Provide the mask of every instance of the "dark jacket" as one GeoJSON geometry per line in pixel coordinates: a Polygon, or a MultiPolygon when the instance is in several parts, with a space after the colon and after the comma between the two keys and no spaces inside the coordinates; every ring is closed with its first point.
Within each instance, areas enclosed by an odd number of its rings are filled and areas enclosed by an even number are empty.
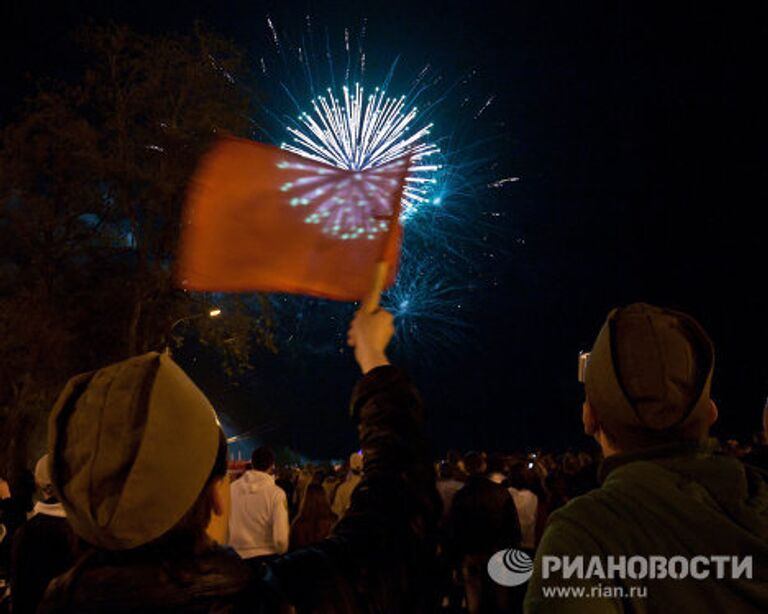
{"type": "Polygon", "coordinates": [[[458,490],[454,496],[449,516],[449,529],[454,550],[453,554],[457,559],[468,554],[491,555],[500,550],[518,546],[521,538],[521,531],[515,503],[507,488],[483,476],[471,476],[462,488],[458,490]]]}
{"type": "Polygon", "coordinates": [[[602,487],[575,499],[552,515],[538,550],[526,598],[526,612],[768,612],[768,485],[763,474],[734,458],[713,454],[710,445],[674,444],[608,457],[601,468],[602,487]],[[714,571],[709,579],[600,579],[564,580],[557,572],[545,581],[542,576],[542,556],[599,557],[601,564],[606,565],[608,556],[673,557],[752,556],[754,577],[716,579],[714,571]],[[583,587],[588,591],[594,588],[647,589],[647,595],[589,598],[546,597],[544,593],[554,587],[583,587]]]}
{"type": "Polygon", "coordinates": [[[417,392],[403,372],[393,367],[378,367],[365,376],[354,389],[351,408],[365,456],[364,478],[353,495],[350,509],[336,526],[333,535],[314,546],[295,551],[266,564],[257,578],[231,550],[213,546],[202,556],[162,560],[125,560],[115,565],[114,553],[96,553],[53,582],[44,601],[44,612],[61,611],[84,612],[107,611],[111,614],[125,611],[262,612],[279,611],[287,602],[296,606],[300,612],[412,612],[433,610],[432,558],[435,550],[434,530],[440,509],[430,458],[423,435],[423,409],[417,392]]]}
{"type": "Polygon", "coordinates": [[[755,445],[749,454],[740,459],[747,465],[752,466],[764,471],[768,472],[768,445],[755,445]]]}
{"type": "Polygon", "coordinates": [[[50,612],[126,614],[136,612],[188,612],[193,613],[262,611],[257,607],[249,608],[255,589],[251,570],[232,549],[212,545],[203,553],[193,556],[178,552],[170,556],[155,555],[149,556],[142,552],[108,552],[92,550],[84,555],[72,569],[52,582],[38,611],[42,614],[50,612]]]}
{"type": "Polygon", "coordinates": [[[67,570],[74,563],[77,540],[65,517],[36,513],[31,519],[17,529],[13,539],[10,574],[13,610],[14,614],[34,614],[50,581],[67,570]]]}

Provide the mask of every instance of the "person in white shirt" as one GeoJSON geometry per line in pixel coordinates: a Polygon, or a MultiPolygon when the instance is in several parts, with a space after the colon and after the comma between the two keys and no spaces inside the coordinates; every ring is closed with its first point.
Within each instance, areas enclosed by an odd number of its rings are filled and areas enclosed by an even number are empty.
{"type": "Polygon", "coordinates": [[[275,484],[274,474],[275,456],[269,447],[258,447],[252,454],[252,468],[231,485],[230,538],[230,544],[244,560],[259,565],[263,560],[286,552],[289,544],[289,521],[287,500],[284,490],[275,484]]]}

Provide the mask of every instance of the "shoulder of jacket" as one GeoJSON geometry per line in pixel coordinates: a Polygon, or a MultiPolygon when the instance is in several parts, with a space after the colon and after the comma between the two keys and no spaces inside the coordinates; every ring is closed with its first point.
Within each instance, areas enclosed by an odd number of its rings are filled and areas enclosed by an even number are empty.
{"type": "Polygon", "coordinates": [[[62,575],[54,578],[49,583],[45,591],[37,611],[42,613],[55,612],[66,612],[70,611],[67,597],[68,595],[72,572],[71,570],[62,575]]]}
{"type": "Polygon", "coordinates": [[[574,523],[581,524],[585,522],[589,523],[598,513],[606,507],[613,498],[611,490],[601,487],[581,495],[572,499],[565,505],[551,513],[547,526],[557,523],[570,524],[574,523]]]}

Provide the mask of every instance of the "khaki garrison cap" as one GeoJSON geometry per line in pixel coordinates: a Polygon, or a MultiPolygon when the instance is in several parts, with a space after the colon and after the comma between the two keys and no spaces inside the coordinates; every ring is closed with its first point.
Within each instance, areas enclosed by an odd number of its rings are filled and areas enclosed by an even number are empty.
{"type": "Polygon", "coordinates": [[[75,532],[91,545],[110,550],[130,549],[147,543],[161,536],[175,525],[193,505],[207,482],[215,461],[219,444],[219,426],[215,412],[207,398],[168,355],[151,352],[72,378],[59,396],[49,419],[49,447],[52,457],[52,481],[75,532]]]}
{"type": "Polygon", "coordinates": [[[701,417],[709,410],[711,380],[714,363],[713,345],[703,328],[687,314],[640,303],[611,311],[600,331],[590,354],[585,376],[585,386],[587,398],[601,422],[610,430],[611,425],[662,432],[677,427],[701,417]]]}

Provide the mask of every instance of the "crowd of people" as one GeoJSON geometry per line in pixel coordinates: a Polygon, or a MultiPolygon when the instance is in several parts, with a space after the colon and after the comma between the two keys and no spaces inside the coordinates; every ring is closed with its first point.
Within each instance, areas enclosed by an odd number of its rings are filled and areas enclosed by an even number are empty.
{"type": "Polygon", "coordinates": [[[355,316],[348,337],[363,375],[352,395],[352,415],[359,431],[361,448],[342,463],[279,467],[270,447],[257,447],[245,468],[228,462],[226,441],[210,403],[167,354],[149,353],[70,380],[51,413],[49,451],[30,472],[0,485],[0,570],[4,579],[2,607],[11,612],[253,611],[392,612],[499,612],[768,611],[768,449],[765,432],[749,444],[715,441],[708,436],[718,410],[709,395],[714,358],[713,346],[701,327],[687,315],[640,304],[612,311],[597,339],[585,369],[584,429],[596,442],[593,449],[553,453],[539,449],[518,453],[448,452],[443,459],[432,459],[423,433],[424,417],[418,392],[404,373],[389,364],[385,351],[394,330],[391,316],[383,311],[355,316]],[[637,585],[637,577],[590,580],[548,576],[542,562],[552,557],[665,556],[750,556],[749,576],[653,580],[648,594],[621,592],[637,585]],[[514,548],[532,561],[526,583],[502,583],[489,571],[495,556],[514,548]],[[602,590],[586,594],[553,594],[554,585],[602,590]]]}

